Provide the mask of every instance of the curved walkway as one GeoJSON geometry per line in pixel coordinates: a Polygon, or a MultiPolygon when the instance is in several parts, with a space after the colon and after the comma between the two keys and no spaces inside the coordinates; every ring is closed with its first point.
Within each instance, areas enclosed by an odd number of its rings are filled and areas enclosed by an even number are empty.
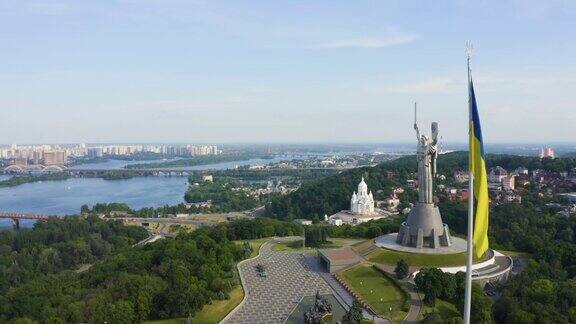
{"type": "Polygon", "coordinates": [[[303,296],[314,295],[318,290],[322,294],[331,294],[332,290],[319,274],[304,266],[304,257],[302,253],[294,252],[276,252],[271,250],[273,242],[265,242],[260,249],[260,253],[257,257],[246,260],[238,264],[239,273],[245,292],[245,298],[221,323],[244,323],[248,324],[269,323],[284,323],[303,296]],[[254,267],[259,263],[265,266],[267,277],[259,277],[254,267]]]}

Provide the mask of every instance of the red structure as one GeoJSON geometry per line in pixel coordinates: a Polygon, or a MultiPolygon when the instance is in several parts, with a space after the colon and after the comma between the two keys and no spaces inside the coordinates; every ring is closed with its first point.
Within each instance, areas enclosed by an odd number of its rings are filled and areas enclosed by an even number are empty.
{"type": "Polygon", "coordinates": [[[29,220],[43,221],[47,220],[49,216],[47,215],[40,214],[26,213],[8,212],[4,212],[0,211],[0,219],[11,219],[14,223],[14,225],[15,229],[19,229],[20,225],[20,220],[26,219],[29,220]]]}

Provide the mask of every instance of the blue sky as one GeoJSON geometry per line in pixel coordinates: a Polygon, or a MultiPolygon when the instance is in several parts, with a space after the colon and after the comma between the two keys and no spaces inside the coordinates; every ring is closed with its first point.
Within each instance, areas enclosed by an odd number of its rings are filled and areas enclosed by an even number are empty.
{"type": "Polygon", "coordinates": [[[439,122],[444,141],[465,141],[467,128],[465,40],[474,41],[473,71],[486,142],[575,142],[576,105],[576,1],[337,1],[284,1],[153,0],[43,1],[0,0],[0,122],[0,143],[79,142],[395,142],[413,140],[412,104],[418,100],[421,128],[428,129],[432,119],[439,122]]]}

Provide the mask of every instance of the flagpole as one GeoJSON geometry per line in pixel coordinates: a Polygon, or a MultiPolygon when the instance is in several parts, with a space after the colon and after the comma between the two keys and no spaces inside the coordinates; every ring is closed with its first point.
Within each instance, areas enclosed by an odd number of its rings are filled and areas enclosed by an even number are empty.
{"type": "Polygon", "coordinates": [[[473,219],[474,199],[473,186],[474,178],[471,166],[472,162],[472,157],[471,144],[473,139],[472,136],[472,128],[471,124],[472,118],[470,91],[471,77],[470,68],[470,59],[472,48],[471,43],[468,42],[466,50],[467,54],[468,89],[469,94],[468,103],[469,107],[468,111],[469,139],[469,186],[468,191],[469,195],[468,200],[468,218],[467,241],[467,261],[466,266],[465,289],[464,312],[464,324],[470,324],[471,297],[472,282],[473,242],[473,219]]]}

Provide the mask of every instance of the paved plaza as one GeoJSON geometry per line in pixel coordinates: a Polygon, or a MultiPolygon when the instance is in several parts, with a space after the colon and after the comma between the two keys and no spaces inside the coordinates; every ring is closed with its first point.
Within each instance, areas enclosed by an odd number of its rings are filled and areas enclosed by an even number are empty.
{"type": "Polygon", "coordinates": [[[302,253],[292,252],[275,252],[271,250],[272,243],[268,242],[262,246],[258,257],[245,261],[239,265],[240,274],[243,281],[246,294],[244,302],[226,319],[226,323],[254,324],[263,323],[284,323],[292,311],[297,305],[303,296],[314,295],[318,290],[322,294],[332,294],[332,290],[319,274],[309,267],[302,253]],[[255,268],[258,263],[263,264],[266,270],[267,277],[259,277],[255,268]]]}

